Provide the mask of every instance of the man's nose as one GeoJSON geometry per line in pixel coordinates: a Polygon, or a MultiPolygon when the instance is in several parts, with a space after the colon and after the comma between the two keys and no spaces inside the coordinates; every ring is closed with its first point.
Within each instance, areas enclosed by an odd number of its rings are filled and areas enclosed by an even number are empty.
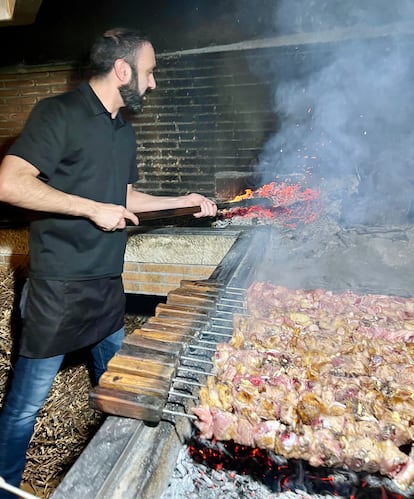
{"type": "Polygon", "coordinates": [[[154,90],[156,87],[156,83],[155,78],[152,74],[149,79],[148,85],[151,90],[154,90]]]}

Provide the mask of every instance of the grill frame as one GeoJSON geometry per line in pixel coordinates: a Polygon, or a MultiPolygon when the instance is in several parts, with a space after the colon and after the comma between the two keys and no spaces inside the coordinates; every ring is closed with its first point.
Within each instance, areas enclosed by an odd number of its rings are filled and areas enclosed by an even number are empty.
{"type": "MultiPolygon", "coordinates": [[[[151,427],[141,421],[109,416],[98,433],[72,468],[54,494],[52,499],[70,498],[83,492],[90,494],[97,490],[100,497],[109,499],[115,491],[120,491],[126,499],[136,497],[149,498],[160,496],[175,466],[178,455],[183,443],[192,435],[191,419],[173,413],[188,414],[195,400],[182,398],[178,401],[170,400],[165,407],[172,412],[164,414],[164,418],[157,426],[151,427]],[[118,433],[123,437],[117,442],[112,435],[118,433]],[[96,470],[97,455],[102,469],[96,470]]],[[[290,241],[295,240],[296,248],[306,240],[307,233],[297,234],[282,234],[267,227],[255,227],[241,232],[238,238],[210,278],[222,284],[223,290],[214,306],[220,308],[220,297],[227,298],[226,290],[247,288],[253,280],[261,280],[262,276],[257,270],[258,263],[266,259],[269,252],[279,250],[275,258],[279,258],[282,252],[280,241],[284,237],[290,241]]],[[[408,234],[402,228],[398,232],[384,230],[386,247],[395,243],[398,248],[408,246],[414,234],[409,228],[407,242],[403,236],[408,234]]],[[[399,294],[404,295],[414,290],[405,286],[407,275],[402,279],[396,281],[389,289],[389,294],[399,294]]],[[[215,314],[209,316],[209,322],[204,324],[203,332],[199,337],[202,341],[210,331],[215,331],[215,314]]],[[[364,285],[357,290],[362,293],[383,291],[380,283],[372,283],[369,289],[364,285]]],[[[347,238],[350,233],[342,230],[337,237],[339,246],[349,247],[347,238]]],[[[331,227],[323,226],[328,239],[321,238],[318,246],[322,246],[333,237],[331,227]]],[[[305,255],[300,265],[309,265],[308,255],[301,246],[301,251],[294,254],[296,259],[301,255],[305,255]]],[[[402,257],[401,266],[397,265],[394,270],[400,272],[405,270],[406,259],[402,257]]],[[[198,387],[190,385],[184,388],[191,395],[195,394],[198,387]]],[[[331,284],[337,285],[335,270],[330,278],[331,284]]],[[[371,237],[369,233],[358,237],[371,237]]],[[[194,345],[198,346],[195,338],[194,345]]]]}
{"type": "MultiPolygon", "coordinates": [[[[163,419],[155,426],[137,419],[109,415],[96,434],[53,493],[52,499],[71,499],[75,496],[97,497],[107,499],[117,496],[129,499],[139,497],[143,499],[152,499],[161,495],[176,464],[178,455],[184,442],[190,438],[193,430],[191,418],[165,413],[163,419]]],[[[228,252],[212,274],[210,280],[221,284],[224,290],[228,287],[239,288],[242,282],[246,283],[253,278],[257,259],[265,249],[265,244],[257,245],[270,236],[268,230],[262,226],[242,231],[228,252]]],[[[166,406],[167,410],[177,413],[190,414],[190,407],[195,404],[191,398],[175,403],[172,399],[166,406]]],[[[210,325],[205,323],[203,329],[209,330],[210,325]]]]}

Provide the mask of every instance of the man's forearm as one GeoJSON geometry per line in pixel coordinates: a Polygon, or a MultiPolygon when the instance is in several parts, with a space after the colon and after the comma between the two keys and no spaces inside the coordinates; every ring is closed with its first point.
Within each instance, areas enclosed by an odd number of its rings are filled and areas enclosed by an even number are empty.
{"type": "Polygon", "coordinates": [[[196,217],[215,216],[217,212],[217,206],[213,201],[197,193],[193,193],[186,195],[174,197],[166,196],[154,196],[136,191],[135,192],[130,184],[127,193],[127,208],[134,213],[159,210],[185,207],[196,206],[200,206],[201,210],[193,215],[196,217]]]}
{"type": "Polygon", "coordinates": [[[184,206],[184,197],[180,196],[176,197],[168,196],[155,196],[140,192],[130,190],[132,191],[128,191],[127,202],[127,208],[131,211],[135,213],[181,207],[184,206]]]}
{"type": "Polygon", "coordinates": [[[49,186],[37,178],[38,171],[29,164],[18,158],[9,155],[3,162],[0,174],[0,200],[18,207],[39,211],[50,212],[76,216],[91,217],[96,209],[97,202],[84,198],[62,192],[54,188],[49,186]]]}

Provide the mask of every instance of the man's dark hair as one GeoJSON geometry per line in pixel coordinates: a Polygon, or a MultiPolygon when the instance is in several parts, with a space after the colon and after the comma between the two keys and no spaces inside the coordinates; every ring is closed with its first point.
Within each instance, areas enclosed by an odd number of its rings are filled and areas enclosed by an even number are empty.
{"type": "Polygon", "coordinates": [[[140,31],[123,28],[116,28],[107,31],[98,37],[92,47],[90,55],[91,70],[95,76],[104,76],[110,72],[116,59],[124,59],[132,66],[134,66],[137,52],[145,43],[151,43],[148,37],[140,31]]]}

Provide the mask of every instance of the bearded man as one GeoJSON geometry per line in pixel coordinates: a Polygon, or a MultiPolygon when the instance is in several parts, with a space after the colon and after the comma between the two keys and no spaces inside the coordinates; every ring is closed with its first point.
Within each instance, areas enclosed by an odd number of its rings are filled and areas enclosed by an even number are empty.
{"type": "MultiPolygon", "coordinates": [[[[156,88],[154,73],[156,62],[153,46],[147,37],[138,32],[121,28],[108,31],[98,38],[92,48],[90,58],[93,76],[75,90],[40,101],[32,111],[21,134],[9,150],[0,167],[0,201],[40,213],[30,224],[30,263],[21,305],[23,326],[11,383],[0,416],[0,476],[9,484],[18,487],[25,467],[25,457],[36,419],[66,354],[87,347],[91,351],[96,382],[105,370],[108,362],[120,347],[124,336],[125,295],[121,278],[127,237],[126,222],[138,225],[139,221],[135,213],[156,210],[201,205],[201,211],[194,216],[215,216],[216,204],[198,193],[174,197],[154,196],[134,190],[133,185],[138,179],[136,160],[136,138],[133,128],[122,115],[121,108],[125,107],[135,112],[141,109],[146,91],[156,88]]],[[[1,490],[0,497],[16,497],[1,490]]]]}

